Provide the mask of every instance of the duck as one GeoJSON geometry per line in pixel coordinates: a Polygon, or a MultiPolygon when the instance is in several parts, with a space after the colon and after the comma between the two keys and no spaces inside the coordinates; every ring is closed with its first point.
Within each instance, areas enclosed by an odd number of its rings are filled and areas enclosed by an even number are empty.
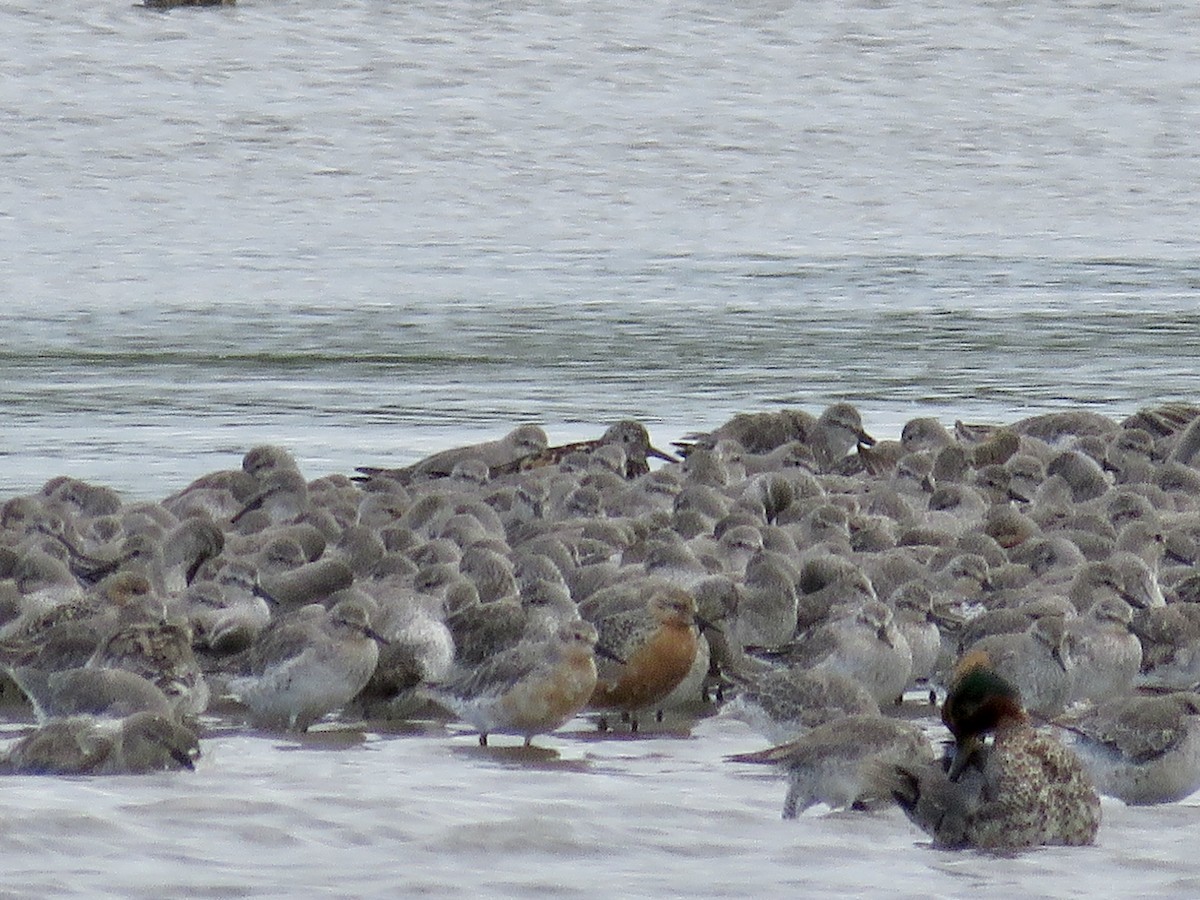
{"type": "Polygon", "coordinates": [[[1098,790],[1080,758],[1048,731],[1034,729],[1017,688],[994,669],[985,654],[973,654],[961,662],[940,714],[953,739],[950,755],[941,761],[919,766],[893,763],[878,764],[873,772],[881,786],[887,788],[908,819],[932,837],[938,848],[978,848],[1011,850],[1042,845],[1084,846],[1094,842],[1102,817],[1098,790]]]}

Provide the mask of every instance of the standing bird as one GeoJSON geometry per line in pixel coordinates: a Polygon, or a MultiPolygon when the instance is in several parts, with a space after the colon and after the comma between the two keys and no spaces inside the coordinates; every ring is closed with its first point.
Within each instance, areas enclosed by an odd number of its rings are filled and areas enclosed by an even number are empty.
{"type": "Polygon", "coordinates": [[[1131,806],[1171,802],[1185,798],[1200,788],[1200,695],[1191,691],[1164,695],[1136,695],[1118,696],[1060,725],[1065,739],[1095,780],[1101,793],[1118,798],[1131,806]]]}
{"type": "MultiPolygon", "coordinates": [[[[596,622],[600,652],[603,658],[599,678],[589,704],[592,709],[615,710],[630,716],[631,730],[637,731],[639,712],[653,708],[667,697],[688,674],[695,660],[699,644],[695,601],[691,592],[669,585],[654,588],[645,607],[613,613],[596,622]]],[[[606,721],[601,718],[601,728],[607,727],[606,721]]]]}
{"type": "Polygon", "coordinates": [[[879,601],[869,601],[841,617],[816,628],[797,641],[781,649],[781,654],[792,664],[806,665],[814,671],[837,673],[858,681],[880,705],[901,699],[912,673],[912,653],[907,641],[895,626],[890,608],[879,601]]]}
{"type": "Polygon", "coordinates": [[[836,672],[816,671],[799,667],[769,668],[763,672],[734,676],[739,688],[737,695],[721,707],[720,717],[741,720],[774,744],[790,742],[819,725],[851,716],[879,715],[879,704],[866,688],[854,679],[836,672]]]}
{"type": "Polygon", "coordinates": [[[249,651],[250,675],[229,679],[229,690],[250,709],[252,721],[258,726],[303,731],[328,713],[343,706],[356,696],[368,682],[378,662],[378,636],[371,627],[368,607],[357,598],[339,601],[330,611],[315,605],[303,607],[291,616],[276,622],[263,633],[249,651]]]}
{"type": "Polygon", "coordinates": [[[596,685],[597,674],[594,658],[597,630],[589,623],[577,619],[562,625],[551,639],[524,641],[493,656],[476,667],[463,668],[449,678],[425,689],[431,699],[455,713],[478,730],[480,746],[487,746],[489,733],[515,734],[524,737],[524,746],[529,747],[534,736],[554,731],[575,716],[588,702],[596,685]]]}
{"type": "Polygon", "coordinates": [[[1013,634],[997,634],[984,637],[965,649],[967,656],[984,653],[995,672],[1019,692],[1030,712],[1041,717],[1052,717],[1062,713],[1070,698],[1073,666],[1068,645],[1065,621],[1061,616],[1049,615],[1035,619],[1024,632],[1013,634]]]}

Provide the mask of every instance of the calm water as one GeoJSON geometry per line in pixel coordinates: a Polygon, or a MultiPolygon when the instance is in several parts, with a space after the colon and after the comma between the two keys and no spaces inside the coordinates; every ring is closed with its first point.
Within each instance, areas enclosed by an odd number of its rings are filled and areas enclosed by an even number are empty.
{"type": "MultiPolygon", "coordinates": [[[[0,295],[0,498],[34,489],[65,472],[157,499],[265,441],[288,445],[312,477],[366,463],[400,463],[462,440],[496,437],[521,421],[541,421],[556,440],[592,436],[618,416],[645,419],[659,444],[742,411],[855,400],[872,432],[891,437],[914,414],[1004,421],[1047,408],[1082,405],[1119,417],[1150,403],[1200,397],[1200,231],[1195,173],[1200,170],[1200,13],[1192,3],[771,3],[333,2],[244,0],[235,8],[151,12],[117,1],[87,4],[8,4],[0,8],[0,295]]],[[[284,743],[229,731],[211,739],[195,776],[97,781],[10,779],[6,784],[4,887],[30,894],[256,894],[498,891],[720,896],[792,892],[1080,895],[1148,890],[1188,897],[1200,888],[1190,842],[1194,805],[1135,811],[1109,805],[1098,849],[1031,853],[1015,859],[930,852],[898,814],[778,821],[783,784],[729,769],[721,755],[760,745],[748,731],[707,720],[688,735],[600,741],[555,735],[545,756],[482,752],[454,731],[284,743]]]]}

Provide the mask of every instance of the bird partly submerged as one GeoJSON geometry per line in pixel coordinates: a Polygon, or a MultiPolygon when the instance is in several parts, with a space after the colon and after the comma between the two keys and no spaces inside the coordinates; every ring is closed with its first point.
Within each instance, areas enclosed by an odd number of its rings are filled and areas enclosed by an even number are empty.
{"type": "Polygon", "coordinates": [[[890,796],[885,787],[870,776],[873,766],[889,764],[906,767],[932,764],[933,752],[921,728],[915,724],[874,714],[841,716],[814,728],[792,741],[761,751],[727,757],[730,761],[758,764],[773,764],[787,771],[789,786],[783,809],[783,818],[796,818],[799,813],[820,802],[832,808],[865,808],[890,796]]]}
{"type": "Polygon", "coordinates": [[[993,670],[984,655],[965,658],[943,706],[941,717],[955,739],[950,759],[921,766],[882,764],[873,775],[887,788],[910,820],[933,837],[935,846],[1010,849],[1044,845],[1085,845],[1093,842],[1101,821],[1100,800],[1094,784],[1078,758],[1047,732],[1034,729],[1022,705],[1019,691],[993,670]]]}

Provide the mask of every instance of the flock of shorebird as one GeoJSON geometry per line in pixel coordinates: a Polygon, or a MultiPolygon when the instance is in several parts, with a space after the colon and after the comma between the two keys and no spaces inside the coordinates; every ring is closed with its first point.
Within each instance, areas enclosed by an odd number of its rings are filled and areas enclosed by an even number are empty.
{"type": "Polygon", "coordinates": [[[711,712],[745,721],[775,746],[730,761],[774,764],[788,774],[787,818],[815,804],[859,808],[894,802],[941,847],[1090,843],[1100,823],[1100,793],[1134,804],[1174,802],[1200,787],[1200,407],[1169,403],[1117,421],[1088,411],[1048,412],[1005,426],[944,425],[934,418],[912,418],[896,441],[871,438],[852,404],[836,403],[817,416],[793,409],[743,415],[659,451],[639,422],[619,421],[596,440],[551,447],[542,427],[523,424],[500,439],[441,452],[408,466],[307,479],[287,451],[271,445],[249,450],[240,469],[210,473],[160,502],[128,502],[109,488],[63,476],[0,506],[0,693],[31,709],[37,723],[0,755],[7,772],[95,774],[193,767],[211,715],[244,715],[256,728],[301,731],[328,719],[405,719],[443,710],[479,733],[533,739],[587,713],[603,728],[633,729],[666,711],[711,712]],[[946,742],[913,720],[940,697],[946,742]]]}

